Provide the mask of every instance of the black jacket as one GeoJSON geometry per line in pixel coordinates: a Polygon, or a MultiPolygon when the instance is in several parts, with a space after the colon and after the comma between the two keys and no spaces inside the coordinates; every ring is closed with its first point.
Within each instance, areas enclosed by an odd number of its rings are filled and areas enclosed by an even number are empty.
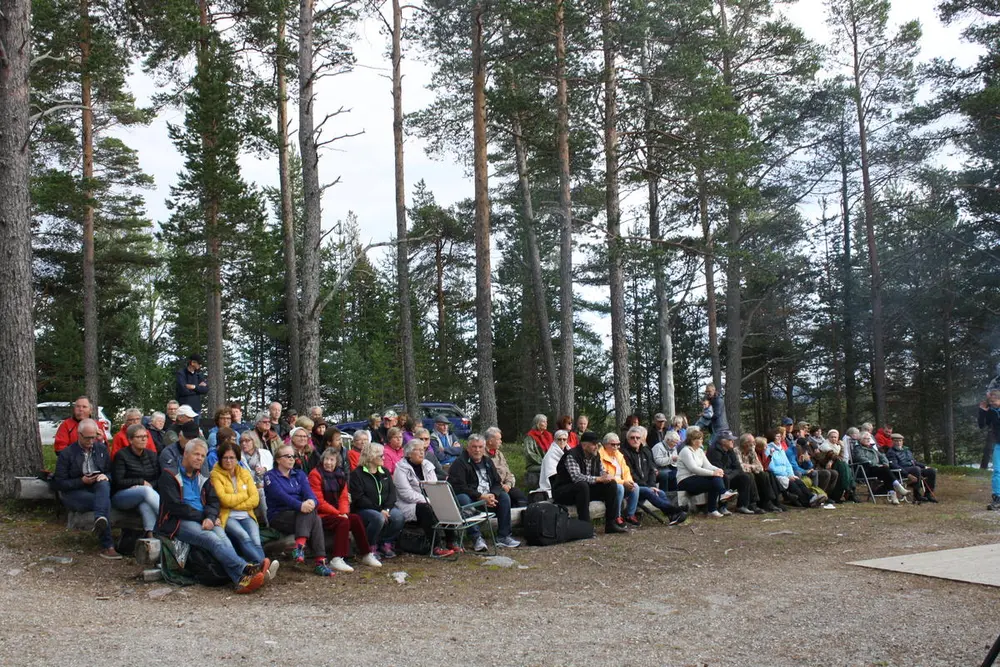
{"type": "Polygon", "coordinates": [[[723,449],[720,442],[710,446],[706,455],[711,464],[723,470],[726,476],[727,481],[743,471],[739,458],[734,448],[728,451],[723,449]]]}
{"type": "MultiPolygon", "coordinates": [[[[476,469],[477,465],[473,463],[468,453],[464,451],[452,463],[448,472],[448,481],[451,485],[456,495],[465,494],[474,502],[480,500],[481,494],[479,490],[479,477],[476,469]]],[[[485,454],[479,465],[485,468],[489,482],[491,494],[502,490],[501,479],[493,462],[489,456],[485,454]]]]}
{"type": "MultiPolygon", "coordinates": [[[[58,455],[55,474],[55,485],[58,491],[68,491],[86,488],[82,480],[85,455],[83,450],[78,441],[62,450],[58,455]]],[[[95,469],[111,478],[112,474],[110,455],[106,445],[95,440],[92,451],[92,461],[95,469]]]]}
{"type": "Polygon", "coordinates": [[[207,476],[198,473],[198,482],[200,486],[201,499],[204,509],[200,511],[184,503],[183,498],[182,480],[180,478],[181,472],[164,470],[159,479],[158,488],[160,496],[160,506],[158,524],[158,532],[171,538],[175,536],[180,520],[188,520],[200,523],[205,519],[215,520],[219,516],[220,506],[219,500],[207,476]]]}
{"type": "Polygon", "coordinates": [[[208,387],[204,375],[199,372],[193,373],[189,371],[186,364],[176,372],[176,399],[180,405],[188,405],[193,409],[195,413],[200,414],[201,410],[202,395],[208,394],[208,387]],[[188,389],[186,385],[195,385],[195,390],[188,389]],[[206,382],[204,386],[200,383],[206,382]]]}
{"type": "MultiPolygon", "coordinates": [[[[177,472],[180,468],[183,457],[183,453],[180,442],[176,441],[160,451],[158,459],[158,465],[161,471],[168,471],[177,472]]],[[[210,479],[211,471],[207,456],[201,470],[203,476],[210,479]]]]}
{"type": "Polygon", "coordinates": [[[381,467],[373,473],[366,470],[359,465],[355,470],[351,471],[348,485],[351,502],[351,512],[355,513],[365,509],[379,511],[392,509],[395,505],[396,495],[391,475],[381,467]]]}
{"type": "Polygon", "coordinates": [[[656,486],[657,468],[653,459],[652,452],[648,446],[642,445],[636,450],[627,445],[620,449],[626,462],[630,469],[633,481],[640,486],[651,487],[656,486]]]}
{"type": "Polygon", "coordinates": [[[980,429],[990,427],[992,434],[992,443],[1000,443],[1000,410],[988,407],[985,411],[981,407],[978,412],[978,425],[980,429]]]}
{"type": "Polygon", "coordinates": [[[573,480],[567,467],[568,462],[572,459],[580,473],[587,476],[596,478],[604,475],[604,470],[598,453],[588,459],[581,444],[576,447],[567,450],[558,463],[556,473],[550,479],[553,490],[562,486],[573,484],[573,480]]]}
{"type": "Polygon", "coordinates": [[[113,462],[113,489],[118,491],[135,486],[140,486],[147,482],[154,486],[157,484],[160,474],[157,456],[151,449],[144,449],[138,457],[129,446],[119,451],[113,462]]]}

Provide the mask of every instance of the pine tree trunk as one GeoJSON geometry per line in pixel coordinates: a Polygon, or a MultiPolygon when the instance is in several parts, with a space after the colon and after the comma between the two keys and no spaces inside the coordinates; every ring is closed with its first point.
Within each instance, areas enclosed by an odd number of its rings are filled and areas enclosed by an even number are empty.
{"type": "Polygon", "coordinates": [[[716,387],[721,387],[721,362],[718,335],[714,254],[714,235],[712,231],[709,217],[707,184],[703,168],[700,165],[697,169],[697,177],[699,197],[699,216],[702,228],[706,254],[705,259],[706,294],[706,307],[707,315],[712,378],[716,387]]]}
{"type": "Polygon", "coordinates": [[[858,124],[866,237],[871,278],[872,320],[872,390],[875,407],[875,425],[880,426],[886,423],[887,415],[886,378],[884,348],[884,320],[882,284],[875,232],[874,194],[870,174],[870,163],[868,147],[868,131],[864,108],[861,75],[861,57],[857,22],[852,27],[853,57],[853,73],[855,88],[855,103],[858,124]]]}
{"type": "Polygon", "coordinates": [[[559,399],[559,384],[549,318],[549,306],[543,278],[540,253],[535,226],[535,219],[527,165],[527,155],[524,145],[521,121],[519,111],[512,120],[512,130],[518,174],[519,188],[522,200],[522,216],[527,249],[531,284],[535,306],[535,315],[550,401],[550,406],[555,406],[559,399]]]}
{"type": "MultiPolygon", "coordinates": [[[[209,389],[207,396],[209,412],[226,403],[226,396],[223,341],[221,247],[219,226],[220,194],[213,186],[205,202],[206,230],[208,258],[207,313],[209,389]]],[[[201,31],[198,46],[198,77],[207,77],[210,43],[209,37],[210,31],[208,5],[208,0],[199,0],[199,14],[201,31]]],[[[206,154],[217,143],[217,135],[205,130],[201,138],[203,150],[206,154]]],[[[208,89],[207,81],[204,86],[208,89]]]]}
{"type": "Polygon", "coordinates": [[[497,424],[497,406],[493,370],[492,301],[491,284],[490,233],[490,206],[488,188],[488,166],[486,120],[486,67],[483,46],[485,0],[478,0],[473,7],[472,24],[472,55],[473,77],[472,85],[474,160],[476,287],[477,363],[480,410],[480,427],[484,429],[497,424]]]}
{"type": "Polygon", "coordinates": [[[405,410],[411,414],[417,412],[418,402],[413,340],[413,327],[409,280],[409,265],[405,195],[403,137],[403,124],[401,54],[402,13],[399,0],[392,0],[393,21],[392,26],[392,64],[393,124],[397,242],[397,297],[400,309],[399,331],[402,348],[404,397],[405,410]]]}
{"type": "Polygon", "coordinates": [[[559,165],[560,209],[563,216],[560,241],[560,287],[561,331],[560,340],[561,348],[560,393],[556,408],[559,415],[574,414],[575,401],[573,293],[572,253],[573,219],[571,193],[569,146],[569,121],[565,31],[564,0],[556,0],[556,51],[557,67],[556,72],[557,94],[557,157],[559,165]]]}
{"type": "Polygon", "coordinates": [[[617,125],[617,91],[616,52],[614,46],[612,0],[602,0],[602,36],[604,60],[604,123],[606,207],[612,346],[612,359],[615,415],[619,424],[631,413],[630,373],[625,328],[624,279],[622,261],[621,217],[619,187],[619,141],[617,125]]]}
{"type": "Polygon", "coordinates": [[[320,267],[321,215],[321,193],[318,170],[318,156],[314,126],[314,67],[313,63],[314,17],[314,0],[301,0],[299,28],[299,122],[298,135],[302,164],[304,195],[304,225],[303,229],[301,295],[302,399],[305,406],[320,405],[319,358],[320,333],[319,328],[321,314],[318,310],[320,267]]]}
{"type": "Polygon", "coordinates": [[[842,127],[840,151],[842,212],[843,224],[843,311],[842,316],[844,331],[844,388],[846,412],[844,425],[849,427],[858,423],[857,404],[857,387],[856,374],[857,364],[854,347],[853,302],[852,288],[854,279],[851,263],[851,228],[849,211],[848,172],[848,159],[846,147],[846,128],[842,127]]]}
{"type": "Polygon", "coordinates": [[[289,354],[290,407],[300,411],[306,408],[302,398],[300,319],[298,296],[297,253],[291,171],[289,153],[287,73],[286,7],[283,3],[280,10],[277,39],[276,74],[278,90],[277,126],[281,212],[285,274],[285,288],[284,295],[289,354]]]}
{"type": "Polygon", "coordinates": [[[83,193],[86,201],[83,210],[83,291],[84,367],[85,391],[94,406],[100,406],[100,389],[98,353],[98,322],[95,265],[95,240],[93,194],[91,187],[94,174],[94,153],[92,95],[92,82],[90,73],[91,27],[89,8],[89,0],[80,0],[80,43],[81,99],[82,112],[81,123],[83,193]]]}
{"type": "Polygon", "coordinates": [[[446,311],[445,306],[443,240],[438,239],[434,241],[435,253],[435,297],[437,312],[438,360],[438,367],[443,368],[447,365],[452,365],[452,360],[447,359],[446,311]]]}
{"type": "MultiPolygon", "coordinates": [[[[945,449],[946,461],[948,465],[955,465],[955,429],[954,408],[955,404],[954,391],[954,367],[952,351],[952,310],[954,299],[953,295],[949,300],[948,307],[942,317],[942,352],[945,374],[944,381],[945,397],[945,449]]],[[[924,453],[924,461],[929,464],[932,462],[928,445],[924,453]]],[[[946,274],[950,279],[950,272],[946,274]]],[[[950,287],[950,281],[946,287],[950,287]]],[[[954,295],[953,290],[949,293],[954,295]]]]}
{"type": "Polygon", "coordinates": [[[0,497],[12,497],[14,490],[14,476],[30,476],[41,470],[42,460],[39,433],[37,427],[33,312],[31,228],[29,184],[30,165],[29,136],[30,107],[28,78],[31,53],[30,0],[0,0],[0,313],[0,365],[4,370],[5,386],[0,395],[0,414],[4,415],[5,427],[0,430],[0,497]]]}

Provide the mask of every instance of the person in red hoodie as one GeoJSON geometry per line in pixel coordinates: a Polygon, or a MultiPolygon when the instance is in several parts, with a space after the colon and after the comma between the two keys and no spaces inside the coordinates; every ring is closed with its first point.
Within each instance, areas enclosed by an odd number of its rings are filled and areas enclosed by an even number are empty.
{"type": "Polygon", "coordinates": [[[350,503],[348,491],[348,479],[341,467],[339,450],[331,449],[324,450],[320,465],[311,471],[308,478],[310,486],[318,501],[317,508],[324,530],[333,535],[330,564],[331,569],[342,572],[352,572],[353,568],[344,561],[349,552],[349,533],[354,535],[358,553],[365,554],[360,562],[371,567],[382,567],[381,561],[371,552],[364,525],[359,514],[350,514],[350,503]]]}
{"type": "MultiPolygon", "coordinates": [[[[142,414],[140,410],[136,408],[129,408],[125,414],[125,420],[120,430],[114,437],[110,451],[112,461],[118,452],[130,446],[130,442],[127,433],[128,427],[136,424],[140,424],[142,419],[142,414]]],[[[157,454],[157,449],[155,444],[151,438],[146,442],[146,448],[151,450],[157,454]]]]}
{"type": "Polygon", "coordinates": [[[579,439],[577,433],[573,431],[573,418],[567,414],[558,419],[555,431],[556,430],[565,430],[569,434],[568,441],[570,448],[576,447],[579,443],[579,439]]]}
{"type": "MultiPolygon", "coordinates": [[[[58,453],[78,440],[78,431],[80,422],[92,417],[92,408],[88,396],[79,396],[72,405],[73,416],[63,421],[58,428],[54,440],[54,452],[58,453]]],[[[97,429],[97,441],[106,443],[106,436],[102,427],[97,429]]]]}
{"type": "Polygon", "coordinates": [[[877,445],[884,451],[887,450],[893,446],[893,442],[892,438],[893,428],[891,424],[887,424],[876,431],[875,437],[877,445]]]}

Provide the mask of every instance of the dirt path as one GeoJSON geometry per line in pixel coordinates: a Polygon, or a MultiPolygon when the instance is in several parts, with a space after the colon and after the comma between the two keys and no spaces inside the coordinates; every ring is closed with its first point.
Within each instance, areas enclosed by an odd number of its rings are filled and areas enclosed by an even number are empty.
{"type": "Polygon", "coordinates": [[[91,535],[66,533],[52,519],[0,517],[0,633],[0,665],[183,664],[319,664],[412,665],[416,664],[543,665],[613,664],[656,665],[978,665],[1000,630],[1000,596],[995,588],[851,567],[847,561],[996,542],[1000,518],[983,510],[987,479],[945,476],[939,505],[892,507],[866,504],[765,516],[694,520],[679,529],[648,525],[632,534],[546,548],[523,548],[506,553],[528,569],[487,569],[475,555],[451,563],[407,556],[391,561],[380,571],[365,569],[327,582],[287,567],[273,586],[245,599],[224,589],[176,588],[160,600],[148,595],[165,585],[136,582],[134,561],[107,563],[93,555],[91,535]],[[401,569],[411,575],[407,585],[396,584],[387,574],[401,569]],[[68,566],[39,560],[49,555],[74,557],[68,566]]]}

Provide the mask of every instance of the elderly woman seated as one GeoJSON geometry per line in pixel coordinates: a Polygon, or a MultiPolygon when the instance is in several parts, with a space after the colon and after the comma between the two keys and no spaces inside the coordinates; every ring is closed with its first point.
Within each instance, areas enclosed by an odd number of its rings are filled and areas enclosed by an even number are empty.
{"type": "Polygon", "coordinates": [[[538,414],[533,418],[532,427],[528,432],[524,440],[524,445],[526,454],[529,464],[540,465],[543,457],[551,446],[553,441],[553,435],[547,429],[548,425],[547,416],[543,414],[538,414]]]}
{"type": "Polygon", "coordinates": [[[332,557],[329,563],[332,569],[342,572],[353,572],[353,568],[344,560],[349,554],[351,533],[354,537],[358,551],[364,555],[360,562],[371,567],[381,567],[381,562],[372,554],[362,520],[358,514],[350,513],[350,504],[348,490],[348,478],[341,465],[339,449],[331,448],[324,449],[320,466],[312,470],[309,475],[310,486],[318,501],[317,509],[326,532],[332,534],[332,557]]]}
{"type": "Polygon", "coordinates": [[[565,430],[557,430],[554,435],[554,439],[553,444],[545,454],[542,460],[539,476],[539,486],[536,491],[544,492],[547,496],[551,497],[552,487],[552,479],[557,473],[558,463],[565,453],[569,448],[569,432],[565,430]]]}
{"type": "Polygon", "coordinates": [[[315,559],[314,571],[318,576],[331,577],[335,574],[326,561],[326,548],[322,522],[316,510],[318,502],[310,487],[306,474],[300,469],[295,468],[295,449],[290,445],[279,446],[275,454],[276,467],[265,474],[265,492],[269,525],[280,532],[295,535],[295,546],[292,556],[296,563],[304,563],[306,545],[312,552],[315,559]]]}
{"type": "Polygon", "coordinates": [[[159,496],[156,490],[160,472],[155,451],[149,445],[149,436],[147,430],[140,424],[131,424],[126,431],[129,447],[120,451],[113,461],[112,485],[114,492],[111,498],[112,506],[120,510],[139,509],[146,538],[151,538],[156,525],[159,508],[159,496]]]}
{"type": "MultiPolygon", "coordinates": [[[[421,482],[434,482],[438,480],[434,466],[426,457],[427,443],[415,436],[404,446],[405,456],[397,465],[393,475],[393,481],[396,491],[395,505],[407,522],[416,522],[423,529],[428,541],[432,540],[437,518],[420,486],[421,482]]],[[[445,557],[455,554],[454,531],[447,531],[445,537],[449,547],[435,547],[432,556],[445,557]]]]}
{"type": "Polygon", "coordinates": [[[681,440],[677,431],[669,430],[662,435],[662,441],[656,443],[652,448],[652,456],[657,468],[656,481],[659,488],[665,492],[677,491],[677,474],[678,446],[681,440]]]}
{"type": "Polygon", "coordinates": [[[366,527],[368,540],[373,554],[377,550],[383,559],[395,558],[394,541],[403,528],[405,522],[401,511],[395,507],[396,493],[391,475],[383,466],[383,445],[368,443],[360,454],[358,466],[350,473],[349,488],[351,503],[351,511],[360,515],[366,527]]]}

